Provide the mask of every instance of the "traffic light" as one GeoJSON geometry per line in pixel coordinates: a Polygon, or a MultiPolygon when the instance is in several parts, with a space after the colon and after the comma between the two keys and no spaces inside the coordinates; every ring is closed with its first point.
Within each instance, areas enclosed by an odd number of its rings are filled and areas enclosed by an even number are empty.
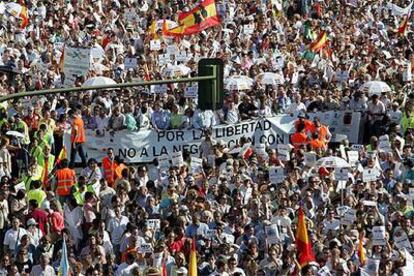
{"type": "Polygon", "coordinates": [[[214,110],[218,109],[222,107],[224,95],[223,80],[223,76],[224,64],[222,59],[215,58],[217,59],[200,59],[198,66],[198,76],[210,76],[215,75],[215,80],[203,80],[198,82],[198,105],[201,110],[214,110]]]}

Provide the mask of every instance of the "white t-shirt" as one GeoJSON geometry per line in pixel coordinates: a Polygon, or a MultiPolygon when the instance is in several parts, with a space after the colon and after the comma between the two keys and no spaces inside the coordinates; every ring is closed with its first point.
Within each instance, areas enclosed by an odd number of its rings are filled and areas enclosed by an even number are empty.
{"type": "Polygon", "coordinates": [[[27,234],[27,231],[23,228],[20,227],[18,230],[14,230],[13,228],[10,229],[6,232],[3,244],[6,246],[8,246],[9,250],[13,251],[17,248],[15,247],[20,244],[20,240],[23,236],[27,234]]]}
{"type": "Polygon", "coordinates": [[[56,275],[54,270],[52,266],[48,265],[46,266],[44,270],[43,269],[41,266],[42,265],[36,265],[32,267],[32,272],[31,270],[30,276],[52,276],[56,275]]]}
{"type": "Polygon", "coordinates": [[[121,216],[121,218],[119,219],[115,217],[111,218],[108,225],[107,229],[110,234],[112,239],[112,243],[116,245],[120,245],[122,236],[126,229],[127,223],[128,225],[129,219],[125,216],[121,216]]]}

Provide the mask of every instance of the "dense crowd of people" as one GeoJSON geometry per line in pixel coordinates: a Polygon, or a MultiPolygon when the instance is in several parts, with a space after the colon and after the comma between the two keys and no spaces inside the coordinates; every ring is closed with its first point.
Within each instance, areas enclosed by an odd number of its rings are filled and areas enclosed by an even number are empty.
{"type": "MultiPolygon", "coordinates": [[[[91,59],[88,74],[76,76],[73,86],[81,86],[92,77],[107,77],[118,83],[197,76],[197,62],[203,58],[221,58],[224,62],[225,100],[219,110],[199,110],[195,97],[187,97],[185,84],[167,85],[163,91],[139,87],[26,97],[0,103],[0,242],[0,275],[54,275],[62,271],[62,257],[67,251],[69,275],[189,275],[190,256],[195,243],[198,275],[413,275],[414,219],[414,95],[411,88],[414,62],[411,1],[352,1],[340,0],[254,1],[216,0],[216,8],[222,23],[193,35],[175,39],[164,34],[165,21],[178,22],[178,12],[189,11],[198,4],[193,1],[121,0],[95,0],[67,1],[34,0],[15,3],[27,7],[28,24],[22,28],[20,19],[7,6],[1,5],[0,64],[0,95],[63,87],[65,82],[63,54],[65,47],[91,48],[91,59]],[[89,142],[84,130],[93,130],[96,136],[123,130],[136,132],[150,130],[193,129],[202,129],[206,135],[197,157],[185,154],[182,165],[165,167],[158,162],[143,164],[126,164],[111,147],[101,161],[86,157],[85,147],[89,142]],[[209,134],[212,127],[225,124],[233,125],[246,120],[275,116],[281,114],[298,116],[288,147],[259,151],[251,145],[250,154],[241,154],[209,134]],[[332,133],[321,118],[309,119],[309,112],[339,111],[361,112],[362,131],[359,144],[350,144],[347,139],[331,144],[332,133]],[[299,210],[305,213],[307,232],[314,256],[314,262],[300,263],[297,231],[299,210]],[[309,49],[325,31],[327,38],[322,49],[316,53],[309,49]],[[379,81],[389,89],[364,88],[369,81],[379,81]],[[70,132],[70,154],[66,155],[64,134],[70,132]],[[405,19],[407,23],[403,32],[399,31],[405,19]],[[263,73],[271,73],[272,79],[264,78],[263,73]]],[[[236,148],[241,148],[249,142],[242,138],[236,148]]]]}

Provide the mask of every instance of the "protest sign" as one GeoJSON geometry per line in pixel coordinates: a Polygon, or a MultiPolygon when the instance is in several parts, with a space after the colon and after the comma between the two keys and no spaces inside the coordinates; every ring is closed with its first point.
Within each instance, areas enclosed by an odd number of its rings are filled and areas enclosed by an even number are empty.
{"type": "Polygon", "coordinates": [[[151,244],[145,243],[143,243],[139,245],[139,247],[138,251],[141,253],[152,253],[153,251],[151,244]]]}
{"type": "Polygon", "coordinates": [[[185,88],[184,97],[189,98],[197,98],[198,96],[198,85],[192,85],[194,86],[189,86],[185,88]]]}
{"type": "Polygon", "coordinates": [[[160,156],[159,155],[158,160],[159,166],[162,168],[168,168],[170,165],[170,161],[169,163],[170,158],[169,158],[168,154],[164,154],[160,156]]]}
{"type": "Polygon", "coordinates": [[[151,40],[150,43],[150,50],[153,51],[157,51],[161,50],[161,41],[157,39],[158,40],[151,40]]]}
{"type": "Polygon", "coordinates": [[[158,219],[147,219],[146,222],[147,227],[151,229],[156,230],[160,229],[160,220],[158,219]]]}
{"type": "Polygon", "coordinates": [[[78,77],[85,76],[88,72],[90,67],[90,63],[91,57],[90,59],[91,52],[90,48],[83,48],[65,47],[64,54],[64,86],[69,86],[73,85],[78,77]]]}
{"type": "Polygon", "coordinates": [[[179,52],[175,54],[175,60],[178,61],[183,62],[187,60],[187,55],[185,51],[181,51],[183,52],[179,52]]]}
{"type": "Polygon", "coordinates": [[[291,146],[288,144],[281,144],[277,145],[277,152],[278,158],[282,161],[288,161],[290,160],[290,156],[291,146]]]}
{"type": "Polygon", "coordinates": [[[284,169],[282,167],[278,166],[273,166],[269,168],[269,179],[272,184],[277,184],[282,183],[285,178],[286,177],[284,173],[284,169]]]}
{"type": "Polygon", "coordinates": [[[380,174],[380,173],[377,168],[373,168],[371,169],[367,168],[363,170],[362,180],[365,182],[376,181],[378,178],[380,174]]]}
{"type": "Polygon", "coordinates": [[[343,215],[340,222],[343,225],[353,225],[356,219],[356,210],[351,208],[348,208],[343,214],[343,215]]]}
{"type": "Polygon", "coordinates": [[[334,174],[335,176],[335,180],[340,181],[348,181],[349,179],[350,169],[348,168],[335,168],[334,174]]]}
{"type": "Polygon", "coordinates": [[[304,162],[306,166],[311,167],[315,165],[317,160],[317,156],[315,152],[305,152],[304,155],[304,162]]]}
{"type": "Polygon", "coordinates": [[[374,226],[372,229],[372,245],[378,245],[382,246],[387,244],[386,242],[385,235],[386,233],[385,226],[374,226]]]}
{"type": "Polygon", "coordinates": [[[193,174],[198,173],[200,173],[202,170],[202,159],[200,158],[195,157],[191,157],[191,166],[192,172],[193,174]]]}
{"type": "Polygon", "coordinates": [[[280,238],[278,228],[276,224],[273,224],[265,226],[266,237],[268,244],[273,245],[271,244],[276,244],[280,242],[280,238]]]}
{"type": "Polygon", "coordinates": [[[412,246],[408,237],[405,231],[401,230],[394,232],[393,241],[394,243],[398,249],[402,249],[405,248],[410,251],[412,250],[412,246]]]}
{"type": "Polygon", "coordinates": [[[380,263],[380,259],[367,258],[367,260],[365,265],[362,269],[361,267],[361,272],[365,273],[368,275],[378,275],[379,267],[380,263]]]}
{"type": "Polygon", "coordinates": [[[181,151],[177,152],[172,153],[172,162],[173,166],[179,167],[184,163],[182,153],[181,151]]]}
{"type": "Polygon", "coordinates": [[[132,58],[126,57],[124,61],[125,69],[133,69],[137,68],[138,62],[137,58],[132,58]]]}
{"type": "Polygon", "coordinates": [[[357,151],[349,151],[347,152],[348,158],[348,162],[353,166],[358,163],[359,157],[359,152],[357,151]]]}

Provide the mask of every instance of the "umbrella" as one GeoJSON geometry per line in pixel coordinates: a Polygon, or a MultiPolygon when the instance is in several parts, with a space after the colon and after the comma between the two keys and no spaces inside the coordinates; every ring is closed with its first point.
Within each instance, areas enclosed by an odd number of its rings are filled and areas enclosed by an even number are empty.
{"type": "Polygon", "coordinates": [[[361,90],[368,93],[369,96],[375,95],[379,95],[384,92],[390,92],[391,90],[391,88],[385,82],[379,81],[368,81],[362,85],[361,90]]]}
{"type": "Polygon", "coordinates": [[[257,81],[264,85],[275,85],[284,84],[285,81],[283,76],[279,74],[270,72],[266,72],[266,73],[259,74],[257,77],[257,81]]]}
{"type": "Polygon", "coordinates": [[[21,133],[17,131],[8,131],[7,130],[6,135],[10,136],[14,136],[14,137],[23,139],[24,138],[24,134],[21,133]]]}
{"type": "Polygon", "coordinates": [[[84,82],[83,86],[90,86],[107,85],[116,84],[116,82],[115,81],[111,79],[106,77],[101,77],[101,76],[99,77],[93,77],[89,79],[84,82]]]}
{"type": "Polygon", "coordinates": [[[164,76],[169,77],[176,77],[185,76],[191,73],[191,69],[188,67],[182,64],[178,65],[170,65],[165,68],[163,72],[164,76]]]}
{"type": "Polygon", "coordinates": [[[352,166],[345,160],[341,158],[332,156],[328,156],[330,157],[325,157],[321,158],[316,162],[315,167],[320,168],[320,167],[333,168],[348,168],[352,166]]]}
{"type": "Polygon", "coordinates": [[[20,16],[22,10],[22,6],[21,5],[16,3],[10,2],[5,5],[5,11],[15,17],[19,17],[19,14],[20,16]]]}
{"type": "Polygon", "coordinates": [[[246,76],[234,76],[229,78],[225,81],[226,83],[226,89],[231,91],[238,90],[248,90],[252,88],[254,82],[253,79],[250,78],[246,76]]]}

